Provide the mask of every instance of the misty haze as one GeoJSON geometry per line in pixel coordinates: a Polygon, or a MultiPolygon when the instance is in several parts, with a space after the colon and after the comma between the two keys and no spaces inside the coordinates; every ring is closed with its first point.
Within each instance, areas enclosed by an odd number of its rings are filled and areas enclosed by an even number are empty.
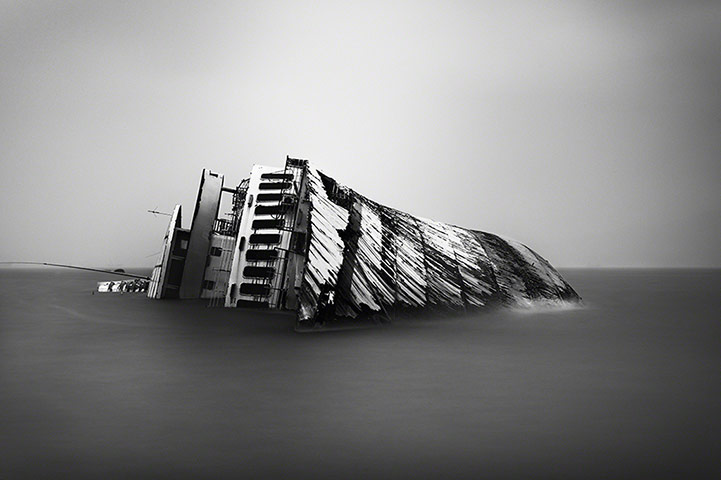
{"type": "Polygon", "coordinates": [[[721,161],[721,5],[714,2],[560,2],[512,2],[5,2],[0,5],[0,201],[0,478],[718,478],[720,474],[721,312],[721,161]]]}

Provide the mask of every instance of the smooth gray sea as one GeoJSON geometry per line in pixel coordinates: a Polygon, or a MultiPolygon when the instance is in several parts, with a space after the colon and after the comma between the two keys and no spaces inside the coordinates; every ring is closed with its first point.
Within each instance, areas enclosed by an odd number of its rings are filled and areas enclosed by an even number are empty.
{"type": "Polygon", "coordinates": [[[403,319],[380,328],[311,334],[295,334],[293,316],[208,307],[202,302],[153,301],[140,294],[91,294],[97,281],[114,278],[105,274],[53,269],[0,269],[0,479],[29,478],[590,478],[721,478],[721,270],[562,270],[562,274],[584,299],[585,308],[556,311],[499,311],[454,318],[403,319]]]}

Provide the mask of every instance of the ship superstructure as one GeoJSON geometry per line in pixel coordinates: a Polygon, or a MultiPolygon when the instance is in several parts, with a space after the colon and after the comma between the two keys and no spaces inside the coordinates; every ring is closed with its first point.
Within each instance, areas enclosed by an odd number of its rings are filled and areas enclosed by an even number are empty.
{"type": "Polygon", "coordinates": [[[413,216],[370,200],[314,168],[305,160],[287,158],[283,168],[254,165],[249,177],[233,188],[225,187],[223,175],[204,169],[190,229],[183,229],[180,204],[175,207],[163,243],[163,247],[147,293],[150,298],[206,298],[211,306],[272,309],[295,311],[300,324],[315,321],[322,310],[332,318],[352,319],[406,310],[466,311],[494,306],[577,301],[579,296],[546,260],[521,243],[495,235],[413,216]],[[218,216],[224,194],[230,197],[230,211],[218,216]]]}

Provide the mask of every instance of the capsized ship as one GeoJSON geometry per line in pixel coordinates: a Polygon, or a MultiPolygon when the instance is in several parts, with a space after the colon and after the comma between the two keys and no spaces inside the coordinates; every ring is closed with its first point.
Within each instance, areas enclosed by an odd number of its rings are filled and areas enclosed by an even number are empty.
{"type": "Polygon", "coordinates": [[[581,300],[574,290],[545,259],[519,242],[496,235],[421,218],[374,202],[314,168],[308,161],[287,157],[284,167],[254,165],[249,176],[234,188],[224,186],[224,175],[203,169],[190,229],[182,228],[181,205],[175,206],[151,280],[147,295],[152,298],[208,299],[210,306],[287,310],[296,312],[298,325],[313,325],[320,317],[331,322],[390,316],[391,312],[424,310],[460,312],[497,306],[521,306],[542,303],[559,305],[581,300]],[[221,201],[227,196],[231,206],[227,212],[219,216],[221,201]]]}

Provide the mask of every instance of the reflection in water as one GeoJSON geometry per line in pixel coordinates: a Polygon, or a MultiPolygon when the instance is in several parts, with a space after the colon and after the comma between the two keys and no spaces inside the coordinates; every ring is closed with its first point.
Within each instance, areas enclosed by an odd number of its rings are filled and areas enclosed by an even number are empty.
{"type": "Polygon", "coordinates": [[[46,269],[0,270],[0,445],[0,478],[61,474],[65,476],[229,476],[458,477],[535,475],[581,477],[711,474],[720,472],[718,432],[721,426],[719,373],[721,333],[718,320],[720,271],[615,271],[573,270],[562,272],[591,308],[558,311],[500,311],[463,318],[401,320],[382,328],[317,334],[294,334],[292,316],[206,308],[202,302],[152,301],[140,295],[90,295],[98,279],[94,274],[46,269]]]}

